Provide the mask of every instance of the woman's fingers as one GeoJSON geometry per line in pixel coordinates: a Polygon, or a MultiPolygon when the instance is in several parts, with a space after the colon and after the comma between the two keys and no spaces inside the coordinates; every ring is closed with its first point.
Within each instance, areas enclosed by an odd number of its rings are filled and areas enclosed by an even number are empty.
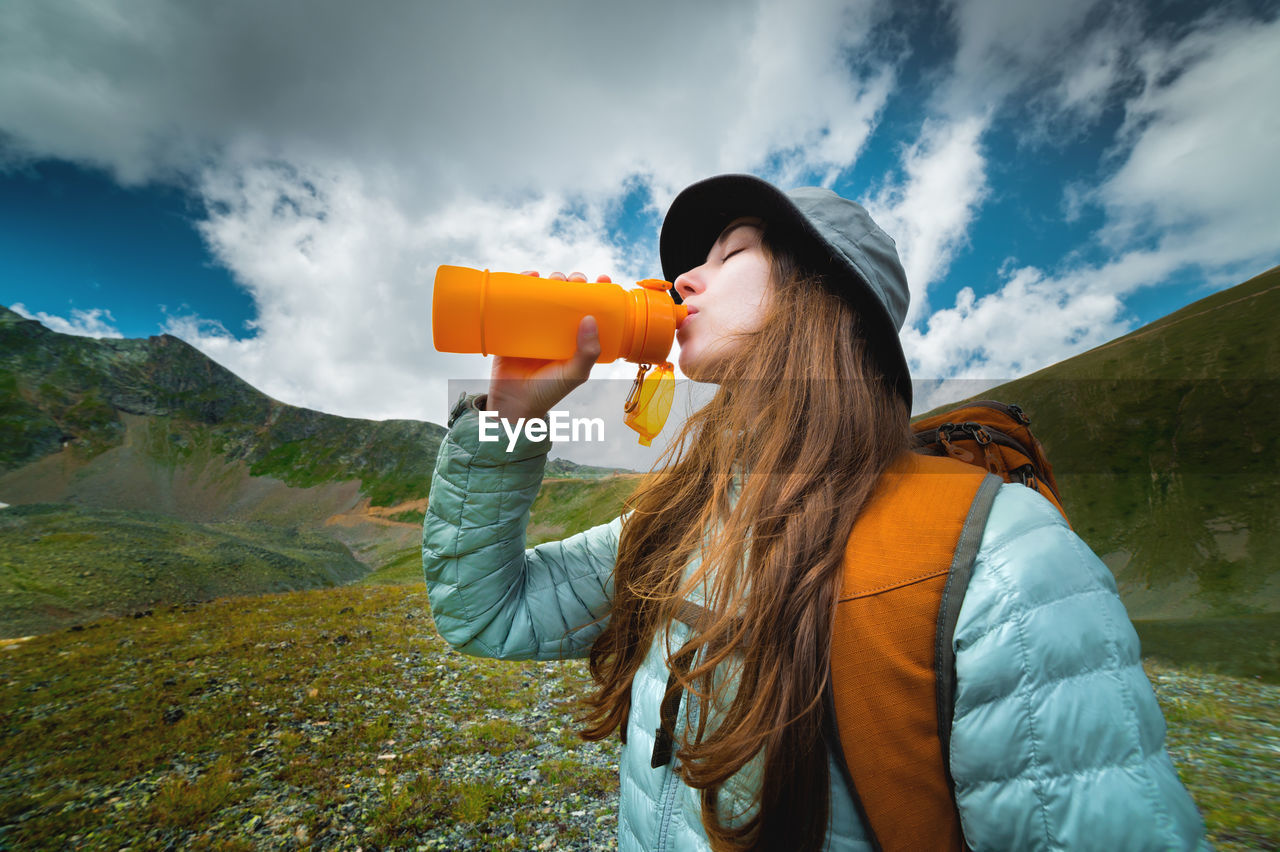
{"type": "Polygon", "coordinates": [[[589,315],[579,322],[575,352],[571,357],[562,361],[496,356],[492,367],[488,408],[499,412],[500,416],[513,422],[521,418],[545,418],[550,410],[573,390],[587,381],[601,351],[597,321],[589,315]]]}
{"type": "MultiPolygon", "coordinates": [[[[548,280],[571,281],[586,282],[588,279],[584,273],[575,271],[571,273],[567,276],[563,273],[558,271],[548,274],[548,280]]],[[[610,275],[601,275],[596,278],[596,283],[612,283],[610,275]]],[[[540,277],[540,273],[536,270],[524,270],[519,274],[535,277],[540,277]]]]}
{"type": "Polygon", "coordinates": [[[589,377],[590,370],[601,354],[601,346],[598,335],[598,326],[594,316],[586,316],[580,322],[577,335],[577,348],[568,365],[568,375],[575,385],[585,382],[589,377]]]}
{"type": "MultiPolygon", "coordinates": [[[[602,351],[596,318],[589,316],[579,322],[575,353],[562,361],[496,356],[493,365],[488,406],[510,420],[526,417],[545,417],[550,409],[577,387],[586,382],[602,351]]],[[[587,276],[578,270],[566,275],[556,270],[547,276],[547,280],[587,282],[587,276]]],[[[612,283],[608,274],[596,277],[596,283],[612,283]]],[[[537,270],[526,270],[520,273],[535,278],[541,276],[537,270]]]]}

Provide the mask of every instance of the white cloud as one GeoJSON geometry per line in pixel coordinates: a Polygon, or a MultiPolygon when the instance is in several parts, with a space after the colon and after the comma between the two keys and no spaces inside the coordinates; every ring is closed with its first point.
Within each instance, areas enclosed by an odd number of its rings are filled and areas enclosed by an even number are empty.
{"type": "MultiPolygon", "coordinates": [[[[915,375],[927,381],[948,378],[974,379],[968,394],[1055,363],[1129,331],[1134,323],[1124,301],[1139,289],[1161,283],[1180,270],[1194,265],[1219,286],[1235,283],[1280,261],[1276,227],[1280,209],[1274,187],[1280,186],[1280,163],[1274,155],[1275,139],[1280,138],[1280,113],[1270,106],[1272,81],[1280,78],[1280,19],[1266,23],[1224,20],[1210,16],[1179,41],[1148,46],[1140,61],[1146,84],[1126,105],[1126,124],[1113,151],[1114,171],[1092,189],[1074,181],[1064,189],[1063,221],[1077,219],[1085,203],[1100,204],[1108,219],[1092,244],[1081,245],[1053,272],[1027,266],[1003,270],[1000,289],[981,296],[964,287],[952,306],[935,312],[902,335],[915,375]],[[1084,261],[1090,249],[1102,249],[1115,257],[1106,263],[1084,261]]],[[[1117,54],[1100,49],[1095,58],[1084,61],[1059,91],[1063,108],[1091,113],[1110,86],[1124,74],[1117,54]]],[[[917,399],[918,412],[954,397],[954,387],[932,392],[926,385],[917,399]]],[[[947,245],[936,236],[925,245],[947,245]]],[[[910,182],[901,197],[918,190],[910,182]]]]}
{"type": "Polygon", "coordinates": [[[971,116],[964,119],[927,121],[916,142],[903,153],[904,181],[883,188],[863,202],[879,225],[894,237],[911,289],[912,300],[907,319],[908,327],[928,312],[928,287],[944,276],[955,252],[965,244],[969,227],[987,191],[985,160],[980,149],[980,140],[989,120],[984,116],[971,116]]]}
{"type": "Polygon", "coordinates": [[[0,120],[17,149],[108,166],[126,182],[190,169],[205,157],[233,166],[276,158],[297,164],[358,163],[370,189],[420,213],[463,194],[485,198],[536,195],[550,187],[569,195],[614,193],[625,178],[639,173],[676,188],[714,171],[760,167],[775,153],[823,166],[846,166],[858,150],[893,78],[868,56],[867,36],[879,13],[874,3],[825,0],[798,5],[766,0],[752,6],[727,2],[626,4],[556,3],[400,4],[379,14],[343,1],[180,5],[103,2],[53,6],[32,0],[10,3],[0,26],[0,120]]]}
{"type": "MultiPolygon", "coordinates": [[[[609,269],[629,277],[641,274],[606,238],[601,212],[590,207],[568,216],[563,199],[545,196],[517,204],[462,199],[434,213],[415,216],[368,190],[355,169],[308,170],[265,165],[232,174],[208,172],[200,187],[213,209],[200,231],[217,259],[235,273],[258,307],[251,338],[237,339],[221,327],[191,316],[170,317],[165,330],[189,341],[275,398],[348,416],[425,418],[441,422],[449,406],[447,381],[487,377],[488,365],[478,356],[439,354],[432,347],[431,285],[439,262],[512,270],[534,267],[546,272],[582,267],[593,276],[609,269]]],[[[596,370],[603,378],[635,371],[623,365],[607,365],[596,370]]]]}
{"type": "MultiPolygon", "coordinates": [[[[885,10],[872,2],[637,4],[402,4],[384,15],[344,2],[137,4],[121,0],[54,7],[34,0],[10,3],[0,23],[0,129],[8,158],[52,156],[105,167],[124,183],[175,177],[194,187],[211,209],[201,230],[214,255],[252,296],[257,309],[251,337],[241,340],[196,316],[169,317],[168,327],[279,399],[344,414],[444,419],[446,380],[485,373],[482,359],[435,354],[430,339],[430,293],[435,267],[442,263],[613,274],[616,280],[657,275],[656,233],[627,252],[608,238],[605,213],[630,187],[644,188],[659,211],[684,184],[716,172],[760,170],[781,179],[804,171],[835,177],[858,156],[893,86],[894,68],[878,59],[869,33],[885,10]]],[[[616,364],[601,374],[623,376],[634,368],[616,364]]]]}
{"type": "MultiPolygon", "coordinates": [[[[1026,2],[1022,0],[970,0],[948,4],[958,43],[949,75],[936,86],[928,116],[915,140],[902,151],[901,175],[863,200],[873,216],[896,240],[913,295],[906,325],[914,325],[930,314],[929,288],[945,278],[956,253],[967,246],[970,228],[991,191],[983,139],[1007,109],[1005,103],[1034,89],[1037,93],[1033,120],[1019,134],[1031,138],[1044,135],[1046,127],[1066,116],[1076,121],[1096,118],[1122,72],[1125,45],[1140,33],[1124,10],[1108,10],[1110,26],[1086,26],[1096,3],[1026,2]]],[[[1012,112],[1025,105],[1019,99],[1012,112]]]]}
{"type": "MultiPolygon", "coordinates": [[[[900,56],[882,54],[876,30],[888,8],[870,2],[597,4],[402,4],[376,14],[344,1],[185,4],[11,0],[0,20],[0,158],[58,157],[108,168],[123,182],[182,180],[211,205],[201,231],[212,251],[252,296],[258,313],[246,340],[198,316],[170,316],[167,326],[279,399],[345,414],[444,419],[448,379],[484,377],[483,359],[434,353],[429,333],[431,280],[438,263],[612,273],[618,281],[656,274],[656,233],[620,247],[607,230],[611,205],[637,186],[659,212],[687,182],[720,171],[752,170],[789,185],[805,173],[831,183],[853,166],[894,93],[900,56]]],[[[1125,296],[1189,262],[1220,270],[1274,256],[1277,112],[1263,108],[1278,73],[1276,26],[1209,21],[1180,42],[1137,48],[1143,29],[1125,4],[958,0],[948,6],[958,43],[949,78],[939,81],[919,134],[902,147],[901,175],[869,192],[866,203],[899,245],[914,293],[906,346],[920,375],[1011,376],[1059,359],[1126,329],[1125,296]],[[984,138],[1009,114],[1025,106],[1029,135],[1040,141],[1065,122],[1094,123],[1128,82],[1143,80],[1106,180],[1077,179],[1065,201],[1069,219],[1100,204],[1115,262],[1008,269],[998,293],[969,294],[930,316],[930,288],[946,276],[992,189],[984,138]]],[[[110,316],[72,315],[67,327],[112,329],[110,316]]],[[[626,378],[633,368],[615,364],[600,375],[626,378]]]]}
{"type": "Polygon", "coordinates": [[[1059,82],[1050,92],[1050,98],[1056,102],[1064,112],[1087,121],[1096,119],[1102,111],[1116,84],[1127,77],[1126,58],[1128,49],[1137,39],[1136,30],[1128,28],[1115,28],[1108,26],[1095,31],[1072,57],[1074,64],[1066,67],[1059,82]]]}
{"type": "Polygon", "coordinates": [[[1141,94],[1128,103],[1122,138],[1126,151],[1120,166],[1095,194],[1110,218],[1103,236],[1112,245],[1155,234],[1171,250],[1190,253],[1206,268],[1244,262],[1273,263],[1280,259],[1277,224],[1280,219],[1276,189],[1280,184],[1280,159],[1276,155],[1276,140],[1280,138],[1280,112],[1273,108],[1275,81],[1280,79],[1280,20],[1264,23],[1237,21],[1207,22],[1178,43],[1150,48],[1141,58],[1147,84],[1141,94]]]}
{"type": "Polygon", "coordinates": [[[36,320],[51,330],[59,333],[98,338],[122,338],[123,334],[112,324],[116,321],[109,310],[100,308],[88,309],[71,309],[70,319],[41,311],[33,312],[20,302],[12,305],[10,309],[26,318],[36,320]]]}
{"type": "Polygon", "coordinates": [[[1080,47],[1078,38],[1099,1],[1061,2],[1054,0],[956,0],[948,4],[958,37],[953,76],[940,91],[940,106],[960,114],[984,111],[1032,83],[1060,75],[1065,67],[1069,67],[1080,47]]]}
{"type": "Polygon", "coordinates": [[[892,65],[875,68],[864,81],[851,76],[850,62],[876,21],[871,5],[826,2],[803,9],[795,4],[763,4],[754,22],[750,43],[743,46],[744,55],[751,58],[742,83],[740,110],[723,134],[719,160],[730,167],[760,164],[760,152],[773,152],[778,161],[776,178],[781,185],[792,186],[811,172],[826,172],[828,184],[857,159],[892,88],[895,74],[892,65]],[[818,46],[817,54],[798,62],[805,45],[818,46]]]}
{"type": "Polygon", "coordinates": [[[983,380],[989,386],[1016,378],[1103,343],[1130,330],[1123,298],[1139,287],[1158,282],[1175,270],[1184,261],[1167,253],[1134,251],[1102,266],[1083,266],[1053,275],[1031,266],[1007,270],[1000,290],[979,297],[969,288],[962,289],[953,306],[931,314],[924,329],[909,328],[902,337],[915,376],[925,381],[947,378],[983,380]]]}

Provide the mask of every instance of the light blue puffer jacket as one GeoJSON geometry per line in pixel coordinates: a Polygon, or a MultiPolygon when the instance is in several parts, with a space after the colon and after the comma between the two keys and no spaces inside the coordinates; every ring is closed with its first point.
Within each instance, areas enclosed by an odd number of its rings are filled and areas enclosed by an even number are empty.
{"type": "MultiPolygon", "coordinates": [[[[1017,484],[1000,488],[983,536],[955,634],[957,692],[950,761],[966,840],[974,850],[1148,850],[1207,849],[1202,820],[1163,748],[1165,723],[1140,663],[1138,642],[1109,572],[1042,497],[1017,484]]],[[[432,609],[440,635],[463,653],[508,659],[551,659],[585,656],[609,612],[620,520],[526,551],[524,533],[550,444],[520,438],[509,453],[504,442],[480,443],[475,409],[465,408],[440,448],[424,527],[423,558],[432,609]]],[[[672,765],[649,767],[667,671],[661,637],[655,640],[632,686],[632,710],[620,764],[619,846],[624,850],[707,850],[697,792],[683,784],[672,765]]],[[[833,765],[829,850],[871,850],[867,834],[833,765]]],[[[723,791],[737,803],[751,800],[750,763],[723,791]]],[[[687,639],[687,628],[677,622],[672,628],[671,651],[687,639]]]]}

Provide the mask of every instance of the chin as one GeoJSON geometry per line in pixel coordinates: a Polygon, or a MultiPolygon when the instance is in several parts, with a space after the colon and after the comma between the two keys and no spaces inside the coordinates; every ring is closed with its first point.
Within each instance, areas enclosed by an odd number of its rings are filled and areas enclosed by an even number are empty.
{"type": "Polygon", "coordinates": [[[693,378],[693,373],[696,369],[696,360],[690,357],[687,353],[687,349],[681,348],[676,359],[676,364],[684,375],[690,378],[693,378]]]}
{"type": "Polygon", "coordinates": [[[686,349],[681,349],[677,362],[682,373],[687,377],[695,381],[699,381],[700,365],[699,360],[686,349]]]}
{"type": "Polygon", "coordinates": [[[681,357],[678,362],[681,370],[687,378],[696,382],[709,383],[717,383],[713,364],[707,363],[707,359],[687,358],[681,357]]]}

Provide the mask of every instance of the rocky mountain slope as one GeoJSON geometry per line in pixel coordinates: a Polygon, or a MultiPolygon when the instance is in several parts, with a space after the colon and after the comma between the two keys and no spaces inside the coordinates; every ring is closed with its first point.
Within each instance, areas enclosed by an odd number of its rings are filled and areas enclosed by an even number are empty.
{"type": "MultiPolygon", "coordinates": [[[[418,421],[369,421],[334,416],[274,401],[181,340],[166,334],[144,340],[97,340],[58,334],[0,307],[0,470],[11,472],[71,450],[69,465],[80,469],[108,451],[130,446],[161,462],[188,461],[198,467],[211,458],[244,463],[250,475],[272,477],[294,488],[354,479],[374,506],[425,495],[443,427],[418,421]]],[[[26,490],[1,487],[7,494],[26,490]]]]}
{"type": "MultiPolygon", "coordinates": [[[[285,404],[263,394],[180,339],[165,335],[142,340],[97,340],[60,334],[0,307],[0,501],[18,508],[0,517],[0,591],[8,601],[0,615],[0,635],[44,629],[107,612],[124,612],[153,601],[169,602],[345,582],[392,567],[395,577],[412,576],[431,473],[444,428],[428,422],[348,419],[285,404]],[[170,568],[156,572],[128,558],[131,551],[173,551],[170,568]]],[[[609,508],[571,514],[553,509],[541,526],[560,531],[621,503],[613,471],[556,460],[549,475],[587,480],[576,489],[586,494],[605,486],[609,508]]]]}

